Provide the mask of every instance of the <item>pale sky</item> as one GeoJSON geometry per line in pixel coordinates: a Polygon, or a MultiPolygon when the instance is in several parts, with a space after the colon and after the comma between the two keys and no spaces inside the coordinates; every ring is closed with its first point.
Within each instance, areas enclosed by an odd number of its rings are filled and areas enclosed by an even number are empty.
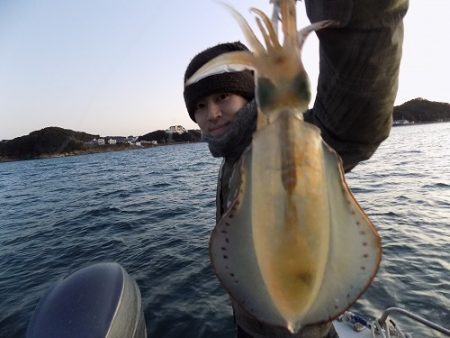
{"type": "MultiPolygon", "coordinates": [[[[51,0],[0,0],[0,139],[11,139],[50,126],[54,126],[106,136],[123,135],[137,136],[159,129],[166,129],[171,125],[182,125],[188,129],[197,128],[186,112],[182,95],[184,71],[191,58],[203,49],[221,42],[240,40],[246,42],[236,22],[224,8],[212,0],[81,0],[73,1],[51,0]]],[[[396,105],[417,97],[440,102],[450,102],[450,49],[449,44],[450,22],[450,0],[411,0],[409,12],[405,20],[405,37],[399,89],[396,105]]],[[[318,44],[315,36],[311,36],[304,47],[303,60],[311,77],[312,89],[316,87],[318,71],[318,44]]],[[[247,8],[255,6],[271,14],[270,1],[252,0],[226,0],[248,18],[253,28],[257,26],[247,8]]],[[[304,15],[304,4],[300,2],[297,6],[299,14],[298,27],[309,24],[304,15]]]]}

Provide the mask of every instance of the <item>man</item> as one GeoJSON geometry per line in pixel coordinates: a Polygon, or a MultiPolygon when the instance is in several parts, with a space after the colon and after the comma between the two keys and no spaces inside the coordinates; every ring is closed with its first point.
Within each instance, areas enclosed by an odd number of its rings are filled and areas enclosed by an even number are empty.
{"type": "MultiPolygon", "coordinates": [[[[408,0],[339,0],[335,1],[317,0],[305,0],[307,14],[312,22],[328,19],[337,20],[340,24],[339,28],[329,28],[317,32],[320,42],[320,72],[316,98],[313,108],[304,113],[304,120],[320,127],[323,138],[342,158],[345,171],[349,171],[361,161],[370,158],[380,144],[388,135],[391,127],[393,106],[398,86],[398,78],[403,36],[402,20],[408,6],[408,0]]],[[[212,156],[224,158],[220,171],[217,192],[217,222],[225,211],[229,198],[231,174],[244,149],[249,145],[256,126],[256,106],[254,98],[254,79],[250,71],[217,74],[185,87],[184,94],[186,106],[190,116],[199,126],[208,143],[212,156]]],[[[233,304],[238,330],[238,337],[334,337],[335,334],[328,324],[307,327],[294,336],[275,328],[263,325],[244,312],[237,304],[233,304]]],[[[206,62],[223,53],[247,49],[240,42],[217,45],[202,52],[193,58],[185,73],[185,81],[206,62]]]]}

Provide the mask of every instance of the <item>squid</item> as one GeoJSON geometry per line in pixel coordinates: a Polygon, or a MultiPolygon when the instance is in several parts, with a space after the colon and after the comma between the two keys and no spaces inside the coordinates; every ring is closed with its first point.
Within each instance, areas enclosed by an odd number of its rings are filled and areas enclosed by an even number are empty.
{"type": "Polygon", "coordinates": [[[327,20],[314,23],[298,31],[296,27],[296,9],[294,0],[275,0],[275,16],[271,19],[259,9],[251,8],[263,40],[259,40],[248,23],[239,12],[226,5],[240,25],[251,51],[232,52],[220,55],[200,68],[185,84],[188,85],[208,76],[222,72],[249,69],[254,70],[256,89],[255,95],[258,109],[257,126],[251,144],[244,152],[231,179],[236,181],[228,209],[217,223],[211,235],[209,246],[210,258],[216,274],[222,285],[236,303],[261,323],[283,328],[292,333],[298,332],[306,326],[331,321],[351,306],[368,288],[377,272],[381,258],[381,240],[374,226],[355,199],[346,183],[341,160],[334,150],[324,142],[317,127],[304,121],[302,115],[307,110],[311,98],[309,80],[301,60],[301,50],[307,36],[313,31],[339,25],[333,21],[327,20]],[[277,20],[280,16],[282,34],[278,34],[277,20]]]}

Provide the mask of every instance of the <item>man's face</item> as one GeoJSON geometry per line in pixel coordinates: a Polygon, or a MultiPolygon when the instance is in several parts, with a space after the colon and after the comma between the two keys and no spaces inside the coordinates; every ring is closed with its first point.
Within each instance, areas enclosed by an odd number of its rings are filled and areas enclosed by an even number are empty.
{"type": "Polygon", "coordinates": [[[247,103],[246,99],[238,95],[229,93],[216,93],[203,98],[196,104],[195,117],[196,121],[204,135],[212,137],[220,137],[227,131],[234,119],[237,112],[247,103]]]}

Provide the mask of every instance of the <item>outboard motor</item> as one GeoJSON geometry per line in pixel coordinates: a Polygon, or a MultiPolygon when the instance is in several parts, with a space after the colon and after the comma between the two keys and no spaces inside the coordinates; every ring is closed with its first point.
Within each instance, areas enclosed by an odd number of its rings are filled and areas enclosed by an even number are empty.
{"type": "Polygon", "coordinates": [[[135,282],[118,263],[100,263],[78,270],[53,286],[41,300],[35,310],[27,330],[27,338],[137,338],[146,338],[146,329],[139,288],[135,282]]]}

